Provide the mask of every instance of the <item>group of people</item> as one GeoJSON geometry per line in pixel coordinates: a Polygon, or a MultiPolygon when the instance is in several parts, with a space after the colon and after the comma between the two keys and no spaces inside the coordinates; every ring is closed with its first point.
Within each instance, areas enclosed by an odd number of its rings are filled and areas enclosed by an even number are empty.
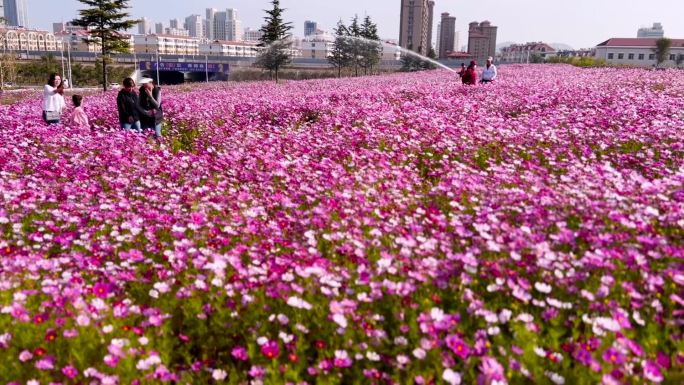
{"type": "MultiPolygon", "coordinates": [[[[155,138],[160,138],[163,119],[161,88],[155,85],[153,80],[149,78],[142,79],[140,89],[136,89],[136,83],[131,77],[123,80],[123,87],[119,92],[117,98],[117,106],[120,128],[140,132],[153,129],[155,138]]],[[[65,85],[60,75],[53,73],[49,78],[43,93],[42,118],[48,124],[59,124],[63,119],[63,114],[66,108],[66,104],[64,100],[64,93],[65,85]]],[[[67,124],[76,128],[91,128],[88,117],[82,106],[83,102],[83,95],[72,95],[72,101],[74,108],[69,117],[65,119],[67,124]]]]}
{"type": "Polygon", "coordinates": [[[463,62],[461,65],[461,69],[458,73],[463,83],[467,85],[477,85],[479,80],[482,83],[490,83],[496,80],[497,76],[497,69],[493,62],[493,57],[488,57],[485,68],[483,69],[481,79],[478,75],[477,70],[477,62],[472,60],[467,68],[463,62]]]}

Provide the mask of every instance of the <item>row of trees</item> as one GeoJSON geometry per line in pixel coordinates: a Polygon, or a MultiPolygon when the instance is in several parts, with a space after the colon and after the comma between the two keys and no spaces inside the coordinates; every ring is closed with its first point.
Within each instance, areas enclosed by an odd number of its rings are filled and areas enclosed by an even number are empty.
{"type": "Polygon", "coordinates": [[[372,72],[374,67],[379,64],[382,56],[383,47],[378,34],[377,24],[374,23],[369,16],[366,16],[360,25],[358,15],[352,19],[351,24],[347,27],[340,19],[335,30],[335,39],[331,55],[328,58],[329,63],[338,71],[338,77],[340,77],[343,69],[347,68],[351,68],[357,77],[362,69],[364,75],[372,72]]]}
{"type": "MultiPolygon", "coordinates": [[[[338,72],[338,77],[342,75],[342,70],[346,68],[353,69],[354,74],[358,76],[362,70],[364,74],[371,73],[381,60],[382,50],[382,44],[379,37],[377,25],[367,15],[361,23],[357,15],[352,19],[351,24],[347,26],[340,20],[335,30],[335,39],[332,53],[328,59],[330,63],[338,72]]],[[[280,0],[272,0],[272,9],[266,11],[265,23],[261,30],[263,35],[260,41],[261,52],[256,61],[256,65],[269,71],[277,82],[279,77],[279,71],[285,66],[291,63],[292,52],[291,35],[292,24],[283,20],[284,9],[280,7],[280,0]]]]}
{"type": "MultiPolygon", "coordinates": [[[[63,63],[51,54],[44,55],[37,61],[30,61],[26,62],[18,60],[16,54],[8,52],[0,56],[0,88],[8,83],[23,84],[44,84],[49,73],[61,73],[63,69],[63,63]]],[[[85,64],[77,63],[72,66],[72,81],[74,85],[83,86],[94,86],[99,85],[103,76],[104,69],[102,63],[98,61],[93,64],[85,64]]],[[[134,70],[132,66],[121,66],[107,65],[108,77],[119,80],[129,76],[134,70]]]]}

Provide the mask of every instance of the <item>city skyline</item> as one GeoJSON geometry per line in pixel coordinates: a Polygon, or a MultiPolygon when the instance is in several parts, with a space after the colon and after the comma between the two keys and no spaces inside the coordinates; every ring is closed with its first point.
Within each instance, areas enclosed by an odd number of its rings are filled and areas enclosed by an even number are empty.
{"type": "MultiPolygon", "coordinates": [[[[667,38],[684,38],[684,25],[677,20],[684,11],[684,2],[673,0],[656,1],[658,7],[637,7],[638,3],[634,0],[605,0],[601,2],[578,0],[569,5],[560,5],[538,0],[522,0],[514,3],[503,0],[491,0],[487,7],[466,3],[461,4],[453,0],[436,0],[435,16],[447,11],[457,18],[456,31],[467,34],[469,22],[477,20],[488,20],[499,27],[499,42],[513,42],[544,41],[550,43],[565,43],[575,48],[592,47],[612,37],[635,37],[639,27],[649,27],[654,22],[662,22],[667,38]]],[[[326,4],[325,11],[319,11],[318,2],[311,0],[282,0],[281,5],[286,9],[286,20],[293,22],[295,36],[304,36],[303,26],[305,20],[316,20],[321,28],[328,30],[332,29],[340,17],[346,24],[356,14],[362,17],[368,13],[378,24],[381,38],[399,40],[399,24],[400,0],[379,0],[372,2],[357,0],[326,4]]],[[[135,18],[147,17],[154,23],[167,22],[171,19],[181,19],[194,14],[203,15],[206,8],[235,8],[239,10],[243,27],[257,28],[261,25],[264,14],[263,10],[269,7],[269,0],[250,1],[244,0],[197,0],[190,3],[176,0],[131,0],[131,15],[135,18]],[[160,3],[168,6],[159,7],[160,3]]],[[[84,6],[76,0],[28,0],[29,27],[50,30],[53,22],[68,21],[77,16],[77,10],[84,6]]],[[[436,35],[437,17],[433,29],[433,42],[436,35]]]]}

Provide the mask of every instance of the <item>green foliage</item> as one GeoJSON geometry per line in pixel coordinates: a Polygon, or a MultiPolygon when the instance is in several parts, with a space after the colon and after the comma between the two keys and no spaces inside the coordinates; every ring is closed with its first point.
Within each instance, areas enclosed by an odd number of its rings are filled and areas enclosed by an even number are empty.
{"type": "Polygon", "coordinates": [[[652,50],[655,53],[657,66],[659,66],[663,63],[669,59],[670,49],[672,45],[672,40],[667,38],[661,38],[656,41],[656,48],[652,50]]]}
{"type": "Polygon", "coordinates": [[[350,50],[350,42],[346,37],[348,34],[348,29],[340,19],[334,31],[336,36],[332,51],[328,58],[329,63],[338,70],[338,77],[341,77],[341,73],[342,69],[347,67],[351,64],[353,59],[350,50]]]}
{"type": "Polygon", "coordinates": [[[372,73],[374,68],[379,64],[381,58],[382,48],[378,33],[377,26],[368,15],[365,17],[363,23],[359,24],[358,14],[354,16],[349,26],[345,26],[340,19],[335,30],[336,37],[332,53],[328,59],[332,66],[338,69],[338,76],[341,76],[341,72],[343,68],[353,68],[354,75],[358,76],[362,69],[364,74],[372,73]]]}
{"type": "Polygon", "coordinates": [[[265,23],[261,30],[264,33],[260,40],[260,46],[265,48],[260,54],[256,61],[256,65],[270,71],[275,74],[275,80],[278,81],[279,70],[291,62],[291,53],[290,55],[291,44],[289,41],[290,36],[289,31],[293,28],[291,22],[284,22],[283,17],[284,9],[280,7],[279,0],[272,0],[273,9],[265,11],[267,15],[264,19],[265,23]]]}
{"type": "Polygon", "coordinates": [[[591,57],[551,57],[546,60],[546,63],[557,64],[569,64],[578,67],[588,68],[595,67],[605,67],[606,63],[604,59],[597,58],[591,57]]]}
{"type": "Polygon", "coordinates": [[[90,8],[79,10],[80,18],[72,20],[73,25],[90,29],[89,33],[91,37],[84,39],[84,43],[101,45],[102,63],[104,70],[102,73],[103,79],[103,87],[106,92],[108,82],[107,73],[106,69],[107,65],[107,57],[113,53],[127,53],[130,47],[128,41],[119,32],[132,28],[139,21],[129,19],[130,15],[125,11],[129,8],[128,0],[77,0],[90,8]]]}

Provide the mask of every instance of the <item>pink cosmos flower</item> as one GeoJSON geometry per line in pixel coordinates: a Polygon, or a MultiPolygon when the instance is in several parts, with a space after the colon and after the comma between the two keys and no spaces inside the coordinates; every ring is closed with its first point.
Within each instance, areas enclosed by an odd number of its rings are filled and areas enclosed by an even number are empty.
{"type": "Polygon", "coordinates": [[[469,346],[461,339],[455,335],[448,335],[445,339],[446,344],[452,351],[455,355],[459,357],[463,360],[465,360],[469,357],[470,350],[469,346]]]}
{"type": "Polygon", "coordinates": [[[273,359],[277,358],[280,353],[279,345],[277,341],[269,341],[267,342],[261,346],[261,351],[263,355],[269,359],[273,359]]]}
{"type": "Polygon", "coordinates": [[[235,359],[242,361],[246,361],[249,359],[247,350],[243,347],[239,346],[237,346],[232,349],[231,354],[235,359]]]}
{"type": "Polygon", "coordinates": [[[78,370],[72,366],[70,365],[68,366],[66,366],[61,370],[62,372],[66,377],[70,379],[74,379],[78,374],[78,370]]]}
{"type": "Polygon", "coordinates": [[[616,366],[622,365],[625,361],[626,358],[624,354],[616,349],[611,347],[603,353],[602,357],[604,361],[616,366]]]}
{"type": "Polygon", "coordinates": [[[644,378],[650,381],[658,383],[662,382],[664,379],[659,367],[651,361],[647,360],[642,363],[644,370],[644,378]]]}

